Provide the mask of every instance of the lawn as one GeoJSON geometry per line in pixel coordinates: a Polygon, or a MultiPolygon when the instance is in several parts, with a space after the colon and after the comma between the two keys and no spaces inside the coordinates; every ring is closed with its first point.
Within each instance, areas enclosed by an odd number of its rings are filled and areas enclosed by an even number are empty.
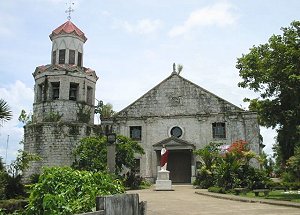
{"type": "Polygon", "coordinates": [[[261,194],[257,197],[255,195],[253,192],[249,192],[245,195],[240,195],[243,196],[250,197],[254,198],[261,198],[277,200],[288,201],[296,202],[300,203],[300,192],[296,191],[285,192],[284,190],[274,190],[276,191],[271,191],[267,197],[263,196],[263,194],[261,194]]]}

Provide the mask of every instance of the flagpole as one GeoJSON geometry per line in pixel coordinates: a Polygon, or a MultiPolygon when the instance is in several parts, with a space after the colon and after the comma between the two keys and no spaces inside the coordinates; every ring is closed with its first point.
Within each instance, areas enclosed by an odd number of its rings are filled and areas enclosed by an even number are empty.
{"type": "Polygon", "coordinates": [[[8,146],[9,140],[9,136],[8,134],[7,139],[6,151],[5,162],[6,166],[7,164],[7,156],[8,146]]]}

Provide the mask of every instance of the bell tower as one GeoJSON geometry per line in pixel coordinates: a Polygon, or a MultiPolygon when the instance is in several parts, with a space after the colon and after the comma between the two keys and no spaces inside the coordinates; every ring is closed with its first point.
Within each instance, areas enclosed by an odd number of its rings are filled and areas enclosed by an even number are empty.
{"type": "Polygon", "coordinates": [[[35,81],[33,111],[32,122],[28,124],[24,127],[24,151],[36,154],[41,157],[41,161],[37,161],[33,162],[30,169],[24,174],[25,178],[35,173],[39,173],[42,166],[67,166],[71,165],[74,159],[72,155],[72,151],[81,138],[91,135],[93,133],[94,123],[95,88],[98,78],[94,70],[83,66],[84,44],[87,40],[84,33],[72,22],[69,20],[64,23],[52,31],[49,37],[52,42],[51,57],[51,63],[49,64],[36,67],[33,76],[35,81]]]}

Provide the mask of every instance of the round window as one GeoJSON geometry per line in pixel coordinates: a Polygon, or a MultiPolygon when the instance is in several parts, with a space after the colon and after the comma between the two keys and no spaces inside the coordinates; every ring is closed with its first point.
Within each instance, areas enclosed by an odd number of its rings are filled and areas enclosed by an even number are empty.
{"type": "Polygon", "coordinates": [[[170,132],[172,136],[173,136],[177,138],[181,137],[183,132],[182,133],[182,129],[181,128],[176,126],[177,127],[173,127],[170,132]]]}

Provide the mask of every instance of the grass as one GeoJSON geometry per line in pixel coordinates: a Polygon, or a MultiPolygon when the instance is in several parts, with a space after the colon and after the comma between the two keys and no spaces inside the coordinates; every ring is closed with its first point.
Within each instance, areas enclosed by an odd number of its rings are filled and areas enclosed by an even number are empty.
{"type": "Polygon", "coordinates": [[[286,193],[282,190],[276,190],[274,191],[270,191],[269,195],[265,197],[263,194],[259,194],[259,196],[257,197],[255,195],[253,192],[249,192],[246,194],[239,194],[242,196],[254,198],[261,198],[268,199],[276,200],[287,201],[296,202],[300,203],[300,194],[296,193],[296,190],[295,193],[286,193]]]}

